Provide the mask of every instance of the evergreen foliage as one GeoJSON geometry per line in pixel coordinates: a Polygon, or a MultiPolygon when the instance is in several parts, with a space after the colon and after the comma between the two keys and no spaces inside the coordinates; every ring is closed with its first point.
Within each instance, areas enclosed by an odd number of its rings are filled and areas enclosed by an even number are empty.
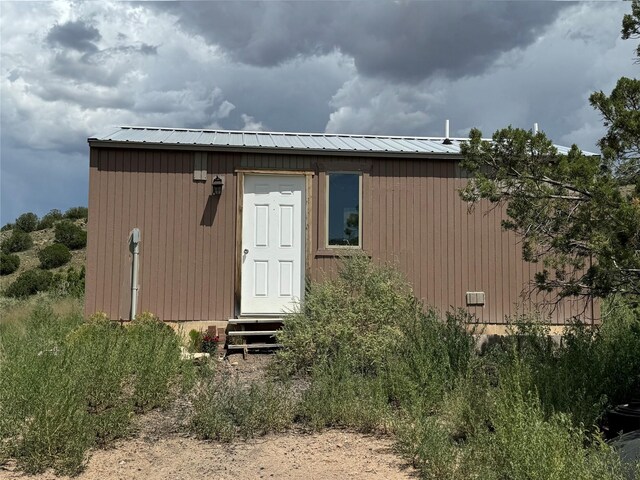
{"type": "Polygon", "coordinates": [[[567,155],[560,155],[544,134],[509,127],[495,133],[492,142],[482,140],[480,130],[471,130],[469,142],[462,147],[464,159],[461,165],[475,176],[461,192],[462,199],[472,203],[485,198],[494,203],[505,204],[509,219],[503,222],[503,227],[518,232],[522,237],[523,259],[532,262],[544,262],[544,269],[536,277],[539,289],[558,292],[559,296],[580,295],[592,295],[604,297],[610,294],[640,295],[640,198],[637,192],[628,192],[620,188],[619,178],[608,169],[604,157],[583,155],[575,145],[567,155]]]}
{"type": "Polygon", "coordinates": [[[37,229],[38,223],[38,219],[37,215],[31,212],[29,212],[21,215],[16,219],[15,223],[16,227],[26,232],[31,232],[37,229]]]}
{"type": "Polygon", "coordinates": [[[71,260],[71,253],[68,247],[63,244],[58,243],[47,246],[38,252],[38,257],[40,261],[41,268],[48,269],[59,267],[67,263],[71,260]]]}
{"type": "Polygon", "coordinates": [[[55,223],[63,218],[63,214],[57,209],[53,209],[43,216],[38,224],[37,230],[42,230],[53,227],[55,223]]]}
{"type": "Polygon", "coordinates": [[[43,292],[48,290],[52,283],[53,278],[53,274],[49,271],[36,268],[24,271],[17,277],[15,281],[10,284],[4,292],[7,297],[22,298],[32,295],[39,292],[43,292]]]}
{"type": "MultiPolygon", "coordinates": [[[[502,226],[521,234],[524,260],[544,263],[544,268],[536,277],[538,289],[556,292],[559,296],[584,295],[603,297],[614,293],[637,299],[640,292],[640,80],[622,77],[609,96],[600,91],[591,95],[590,102],[601,114],[608,131],[598,144],[602,151],[602,156],[586,156],[574,145],[567,155],[560,155],[544,134],[509,127],[495,132],[492,142],[484,141],[479,130],[473,129],[466,144],[461,148],[464,159],[461,165],[474,176],[460,195],[463,199],[472,203],[485,199],[498,204],[505,204],[509,218],[502,226]]],[[[640,38],[640,0],[632,0],[632,13],[625,15],[623,22],[623,38],[640,38]]]]}
{"type": "Polygon", "coordinates": [[[64,217],[71,220],[84,219],[86,220],[88,217],[88,207],[72,207],[65,212],[64,217]]]}
{"type": "Polygon", "coordinates": [[[0,275],[8,275],[16,271],[20,264],[20,260],[19,256],[14,254],[10,254],[0,253],[0,275]]]}
{"type": "Polygon", "coordinates": [[[23,231],[17,228],[14,228],[11,235],[2,241],[0,245],[0,250],[4,253],[15,253],[24,251],[29,249],[33,246],[33,241],[29,233],[23,231]]]}
{"type": "Polygon", "coordinates": [[[87,232],[69,220],[63,220],[55,224],[55,241],[65,245],[71,250],[84,248],[86,246],[87,238],[87,232]]]}

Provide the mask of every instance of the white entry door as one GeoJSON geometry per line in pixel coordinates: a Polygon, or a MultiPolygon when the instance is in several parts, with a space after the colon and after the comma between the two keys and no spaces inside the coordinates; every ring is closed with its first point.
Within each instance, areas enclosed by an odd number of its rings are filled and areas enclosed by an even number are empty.
{"type": "Polygon", "coordinates": [[[242,238],[241,314],[279,314],[289,309],[302,297],[304,289],[305,228],[305,177],[301,175],[252,175],[246,174],[244,178],[242,238]]]}

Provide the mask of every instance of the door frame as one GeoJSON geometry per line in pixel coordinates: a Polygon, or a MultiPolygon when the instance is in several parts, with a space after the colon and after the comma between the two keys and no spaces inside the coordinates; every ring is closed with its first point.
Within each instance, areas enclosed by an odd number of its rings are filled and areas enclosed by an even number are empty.
{"type": "MultiPolygon", "coordinates": [[[[310,272],[313,255],[312,250],[312,190],[313,184],[312,180],[314,175],[314,171],[272,170],[236,169],[235,174],[237,175],[236,224],[236,237],[235,242],[236,258],[235,281],[234,288],[237,308],[237,312],[240,312],[239,307],[241,301],[242,287],[242,235],[244,192],[244,175],[287,176],[293,175],[305,177],[305,229],[304,236],[305,240],[304,267],[304,279],[310,278],[310,272]]],[[[306,286],[304,283],[301,287],[303,293],[306,286]]]]}

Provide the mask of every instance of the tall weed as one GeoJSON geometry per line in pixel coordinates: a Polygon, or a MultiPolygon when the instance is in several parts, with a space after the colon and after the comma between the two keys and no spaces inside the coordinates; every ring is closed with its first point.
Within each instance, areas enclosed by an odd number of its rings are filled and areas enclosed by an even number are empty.
{"type": "Polygon", "coordinates": [[[0,341],[0,420],[0,457],[15,457],[21,468],[30,473],[35,473],[50,467],[61,473],[76,473],[81,468],[84,454],[92,440],[88,432],[89,421],[83,399],[82,379],[75,373],[74,356],[65,343],[65,336],[82,321],[79,316],[57,317],[49,305],[41,304],[24,320],[24,329],[17,322],[5,324],[0,341]]]}
{"type": "Polygon", "coordinates": [[[0,324],[0,462],[13,457],[25,472],[38,473],[52,467],[57,473],[76,474],[82,469],[87,449],[94,445],[102,445],[127,433],[134,407],[143,410],[165,403],[171,395],[170,389],[180,371],[178,338],[168,326],[142,323],[127,329],[98,316],[84,323],[79,313],[56,315],[50,304],[43,301],[28,314],[0,324]]]}
{"type": "Polygon", "coordinates": [[[100,445],[127,434],[132,408],[128,385],[131,370],[130,359],[130,347],[125,329],[118,324],[105,319],[97,318],[80,326],[69,335],[69,342],[76,359],[76,374],[85,381],[84,387],[86,408],[90,414],[96,441],[100,445]]]}
{"type": "Polygon", "coordinates": [[[304,392],[300,408],[301,420],[308,426],[315,430],[327,427],[350,427],[362,432],[378,431],[387,429],[391,413],[386,386],[382,377],[371,373],[354,371],[352,363],[349,357],[339,355],[330,362],[320,363],[312,370],[310,387],[304,392]]]}
{"type": "Polygon", "coordinates": [[[136,319],[128,329],[127,335],[129,342],[130,362],[131,372],[133,376],[133,402],[137,411],[144,411],[164,405],[169,397],[170,390],[180,370],[180,340],[171,328],[154,317],[148,318],[136,319]]]}
{"type": "Polygon", "coordinates": [[[592,328],[577,322],[566,328],[560,346],[551,341],[547,329],[536,322],[521,318],[516,324],[513,337],[506,342],[506,347],[498,355],[502,371],[508,371],[515,363],[529,370],[528,389],[537,392],[541,407],[547,416],[557,413],[567,413],[576,425],[583,424],[588,429],[599,421],[606,408],[629,398],[640,386],[640,316],[624,306],[618,305],[609,308],[610,313],[602,326],[592,328]]]}
{"type": "Polygon", "coordinates": [[[585,480],[594,479],[623,479],[619,459],[596,433],[585,437],[583,429],[575,426],[568,415],[555,413],[547,417],[535,392],[526,390],[529,372],[517,364],[507,375],[503,376],[501,386],[494,391],[493,411],[489,419],[489,428],[472,438],[470,448],[473,452],[472,469],[476,471],[480,478],[502,478],[536,480],[581,478],[585,480]]]}
{"type": "Polygon", "coordinates": [[[295,416],[295,403],[291,393],[286,385],[272,381],[256,382],[247,385],[240,383],[238,379],[227,372],[216,373],[211,371],[201,379],[195,390],[193,401],[194,412],[190,425],[191,430],[200,438],[229,442],[238,436],[246,439],[284,430],[292,424],[295,416]]]}
{"type": "Polygon", "coordinates": [[[397,451],[410,461],[414,467],[418,469],[424,478],[435,479],[448,479],[465,478],[458,475],[458,461],[459,451],[447,430],[439,423],[437,418],[424,411],[417,405],[412,405],[395,419],[396,445],[397,451]]]}
{"type": "Polygon", "coordinates": [[[468,374],[474,356],[475,343],[473,337],[467,330],[467,324],[471,319],[468,313],[461,311],[446,313],[444,322],[436,310],[431,309],[424,313],[420,313],[405,319],[400,323],[402,334],[394,352],[390,353],[384,364],[383,373],[391,400],[400,407],[417,403],[434,406],[442,400],[444,394],[452,388],[459,376],[468,374]]]}
{"type": "Polygon", "coordinates": [[[309,371],[314,364],[332,360],[338,353],[349,356],[354,365],[361,369],[374,371],[382,365],[387,355],[396,348],[402,332],[400,326],[403,322],[419,314],[421,306],[413,295],[410,287],[402,275],[392,268],[374,264],[367,256],[354,256],[341,263],[337,278],[320,283],[311,283],[299,310],[287,316],[283,328],[278,334],[278,341],[287,347],[278,353],[279,363],[287,373],[309,371]]]}

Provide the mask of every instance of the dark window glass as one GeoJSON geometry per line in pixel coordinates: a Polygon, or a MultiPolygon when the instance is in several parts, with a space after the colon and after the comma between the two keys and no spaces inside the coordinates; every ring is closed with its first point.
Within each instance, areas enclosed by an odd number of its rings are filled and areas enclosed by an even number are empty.
{"type": "Polygon", "coordinates": [[[328,245],[333,246],[360,246],[359,224],[360,208],[359,202],[360,198],[360,189],[359,174],[347,173],[330,173],[329,178],[328,230],[328,245]]]}

